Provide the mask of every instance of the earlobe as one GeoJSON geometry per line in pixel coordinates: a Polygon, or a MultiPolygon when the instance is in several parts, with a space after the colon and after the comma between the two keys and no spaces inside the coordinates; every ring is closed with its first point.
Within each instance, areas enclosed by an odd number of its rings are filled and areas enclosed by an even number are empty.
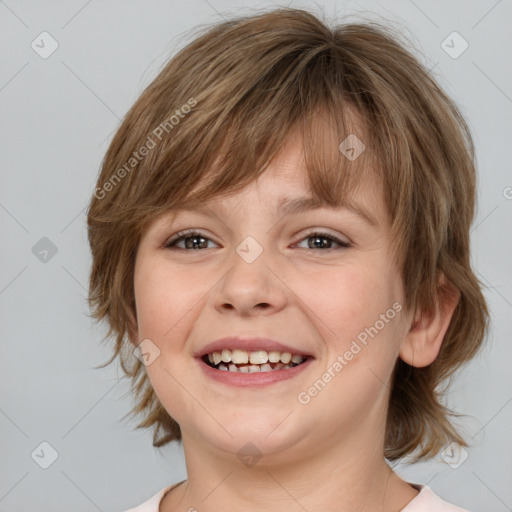
{"type": "Polygon", "coordinates": [[[438,302],[433,313],[429,315],[424,311],[417,312],[404,341],[400,349],[399,356],[403,361],[410,365],[418,368],[427,366],[433,362],[439,354],[446,332],[448,329],[460,296],[459,290],[449,283],[443,274],[439,280],[438,289],[438,302]]]}

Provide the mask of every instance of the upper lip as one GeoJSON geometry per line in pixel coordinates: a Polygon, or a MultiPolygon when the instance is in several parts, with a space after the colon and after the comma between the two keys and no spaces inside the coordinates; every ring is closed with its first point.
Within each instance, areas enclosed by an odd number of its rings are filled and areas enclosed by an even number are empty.
{"type": "Polygon", "coordinates": [[[282,353],[287,352],[304,356],[312,357],[312,355],[302,350],[268,338],[258,337],[249,337],[233,336],[219,339],[209,343],[204,346],[195,353],[195,357],[201,357],[214,352],[219,352],[225,349],[235,349],[244,350],[249,352],[263,350],[268,352],[273,351],[277,351],[282,353]]]}

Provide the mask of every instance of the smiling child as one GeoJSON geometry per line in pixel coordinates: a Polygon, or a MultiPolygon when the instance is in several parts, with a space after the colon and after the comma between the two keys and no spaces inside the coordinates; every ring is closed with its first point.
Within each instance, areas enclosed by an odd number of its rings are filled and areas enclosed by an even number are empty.
{"type": "Polygon", "coordinates": [[[331,27],[306,10],[278,9],[266,13],[230,20],[207,28],[169,62],[127,113],[106,154],[88,212],[89,239],[93,257],[89,300],[95,319],[107,319],[115,353],[131,382],[137,402],[132,412],[144,416],[138,427],[154,428],[154,447],[182,440],[188,480],[167,487],[132,511],[147,512],[243,510],[416,512],[464,510],[442,500],[428,486],[404,481],[389,466],[407,455],[417,460],[433,457],[450,444],[468,446],[450,420],[451,412],[443,405],[442,384],[458,368],[475,356],[485,337],[489,315],[480,285],[470,266],[470,230],[475,208],[474,143],[461,113],[428,72],[387,27],[374,22],[344,24],[331,27]]]}

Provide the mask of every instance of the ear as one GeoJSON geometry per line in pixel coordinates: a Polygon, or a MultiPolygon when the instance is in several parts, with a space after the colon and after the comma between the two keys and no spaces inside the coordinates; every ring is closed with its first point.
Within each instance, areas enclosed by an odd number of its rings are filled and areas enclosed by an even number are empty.
{"type": "Polygon", "coordinates": [[[460,297],[460,292],[453,284],[449,283],[444,274],[441,274],[438,284],[438,303],[432,315],[426,315],[424,311],[417,312],[414,320],[400,349],[399,356],[402,360],[411,366],[420,368],[427,366],[435,360],[440,350],[445,335],[460,297]]]}

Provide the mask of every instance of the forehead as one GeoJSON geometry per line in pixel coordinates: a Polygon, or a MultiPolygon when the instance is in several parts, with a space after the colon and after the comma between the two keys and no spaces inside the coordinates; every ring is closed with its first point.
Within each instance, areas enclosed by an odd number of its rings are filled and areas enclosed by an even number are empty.
{"type": "MultiPolygon", "coordinates": [[[[292,215],[322,208],[329,209],[346,209],[357,215],[372,226],[377,226],[379,217],[383,213],[378,211],[384,201],[382,177],[376,172],[367,172],[359,181],[357,185],[351,193],[340,199],[334,204],[330,203],[327,198],[313,194],[310,186],[309,177],[306,167],[301,140],[296,137],[290,137],[279,153],[269,165],[263,174],[236,195],[236,200],[230,203],[229,208],[243,208],[248,198],[248,194],[254,189],[258,198],[279,216],[292,215]]],[[[222,197],[212,197],[209,203],[216,206],[221,211],[228,212],[228,207],[224,206],[222,197]]],[[[194,209],[201,209],[201,205],[195,205],[194,209]]]]}
{"type": "MultiPolygon", "coordinates": [[[[268,163],[251,182],[250,174],[253,167],[244,162],[247,156],[242,148],[229,154],[232,159],[235,154],[237,166],[226,167],[225,152],[221,150],[191,189],[166,210],[168,214],[191,211],[212,215],[218,213],[228,218],[244,213],[248,209],[263,209],[273,215],[282,216],[297,214],[322,208],[329,209],[346,209],[357,215],[371,226],[378,226],[387,214],[383,189],[383,175],[373,163],[374,157],[366,158],[366,153],[354,162],[346,158],[339,148],[338,136],[346,137],[346,130],[340,131],[325,114],[307,122],[305,133],[297,125],[286,137],[277,152],[269,156],[268,163]],[[237,178],[236,169],[241,168],[239,176],[244,176],[245,185],[237,178]],[[227,168],[233,179],[230,183],[226,178],[227,168]]],[[[344,127],[353,129],[368,143],[362,123],[352,111],[349,115],[352,124],[344,127]]],[[[230,148],[230,137],[223,149],[230,148]]]]}
{"type": "MultiPolygon", "coordinates": [[[[335,206],[330,205],[326,202],[313,197],[308,194],[301,196],[280,196],[276,201],[274,212],[278,218],[308,212],[319,209],[334,210],[348,210],[372,227],[379,227],[378,215],[367,206],[353,200],[344,201],[335,206]]],[[[187,212],[195,212],[207,215],[213,210],[225,217],[231,216],[244,207],[244,201],[238,201],[236,211],[230,206],[226,205],[226,201],[213,200],[204,204],[174,209],[176,214],[187,212]]]]}

